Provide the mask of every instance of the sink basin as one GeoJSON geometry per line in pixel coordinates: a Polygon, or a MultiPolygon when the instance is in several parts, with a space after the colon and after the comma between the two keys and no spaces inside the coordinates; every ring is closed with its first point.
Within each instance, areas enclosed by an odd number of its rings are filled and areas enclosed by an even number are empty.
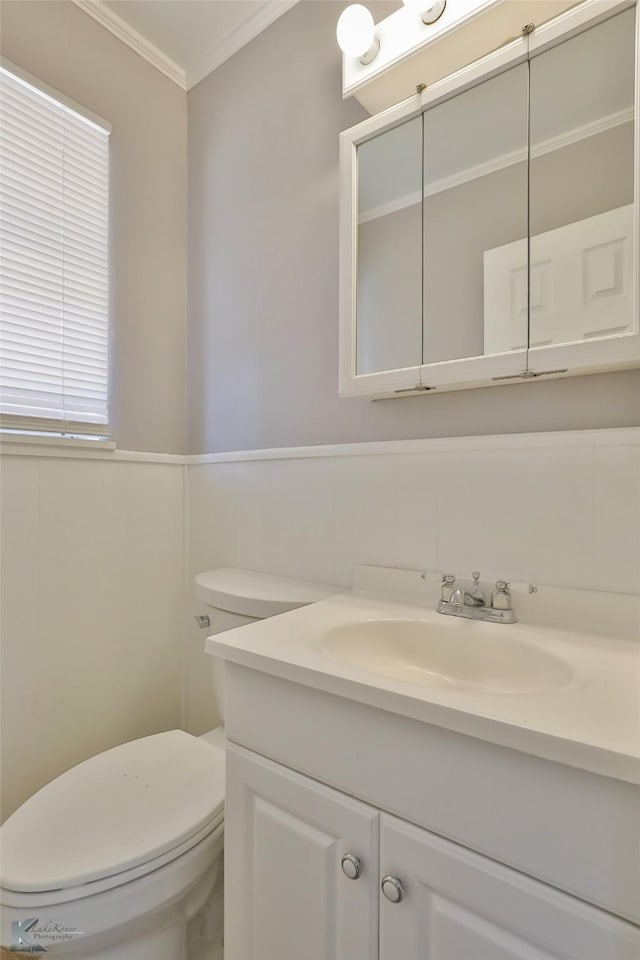
{"type": "Polygon", "coordinates": [[[457,688],[490,693],[546,692],[568,686],[574,677],[572,668],[558,656],[511,636],[508,627],[499,626],[490,632],[486,626],[459,621],[443,625],[421,620],[384,619],[345,624],[328,631],[322,641],[325,652],[346,663],[386,677],[431,687],[457,688]]]}

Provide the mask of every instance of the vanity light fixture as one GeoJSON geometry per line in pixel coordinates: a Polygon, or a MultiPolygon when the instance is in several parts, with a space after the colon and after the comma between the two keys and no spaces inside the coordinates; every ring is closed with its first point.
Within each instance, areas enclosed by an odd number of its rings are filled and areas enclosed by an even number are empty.
{"type": "Polygon", "coordinates": [[[442,15],[446,7],[446,0],[403,0],[404,6],[409,10],[419,15],[425,25],[430,25],[436,22],[442,15]]]}
{"type": "Polygon", "coordinates": [[[355,2],[344,9],[338,20],[336,32],[338,45],[345,55],[358,60],[361,64],[366,65],[372,62],[377,55],[380,48],[380,41],[376,35],[375,26],[372,14],[364,5],[355,2]]]}
{"type": "MultiPolygon", "coordinates": [[[[391,14],[374,24],[360,3],[345,8],[339,22],[338,42],[344,52],[342,97],[355,96],[369,114],[374,115],[396,104],[501,47],[521,34],[523,24],[532,23],[538,27],[574,7],[587,7],[593,3],[608,4],[603,0],[525,0],[403,0],[391,14]],[[357,52],[342,42],[343,20],[346,34],[358,36],[357,52]],[[366,26],[360,34],[359,17],[366,26]]],[[[624,4],[627,0],[610,0],[624,4]]]]}

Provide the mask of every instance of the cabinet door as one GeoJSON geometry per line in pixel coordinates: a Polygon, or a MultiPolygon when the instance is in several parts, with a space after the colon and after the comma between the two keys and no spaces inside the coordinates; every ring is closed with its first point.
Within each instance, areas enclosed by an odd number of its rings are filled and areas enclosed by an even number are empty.
{"type": "Polygon", "coordinates": [[[383,813],[381,817],[381,877],[392,875],[402,884],[403,900],[394,904],[381,895],[380,918],[380,960],[561,960],[636,960],[640,955],[640,929],[605,912],[466,849],[383,813]]]}
{"type": "Polygon", "coordinates": [[[376,397],[400,395],[419,388],[422,350],[422,120],[419,98],[413,98],[340,134],[340,232],[339,395],[376,397]]]}
{"type": "Polygon", "coordinates": [[[491,382],[496,377],[517,377],[525,370],[528,339],[527,225],[528,221],[528,64],[520,63],[441,101],[438,89],[425,90],[423,180],[423,293],[422,384],[436,389],[491,382]],[[482,296],[493,277],[486,267],[486,251],[513,242],[524,255],[524,263],[515,276],[517,282],[498,302],[508,301],[508,316],[502,320],[501,336],[494,336],[496,297],[482,296]]]}
{"type": "Polygon", "coordinates": [[[530,260],[529,369],[534,372],[554,368],[585,372],[624,364],[637,365],[640,354],[637,293],[639,252],[637,201],[640,182],[640,151],[638,147],[637,41],[640,35],[634,6],[550,47],[544,35],[553,33],[553,23],[540,35],[531,35],[530,88],[530,260]]]}
{"type": "Polygon", "coordinates": [[[231,744],[227,750],[227,777],[225,814],[225,960],[376,960],[378,953],[378,811],[231,744]],[[356,880],[346,877],[340,862],[347,853],[359,859],[361,874],[356,880]]]}

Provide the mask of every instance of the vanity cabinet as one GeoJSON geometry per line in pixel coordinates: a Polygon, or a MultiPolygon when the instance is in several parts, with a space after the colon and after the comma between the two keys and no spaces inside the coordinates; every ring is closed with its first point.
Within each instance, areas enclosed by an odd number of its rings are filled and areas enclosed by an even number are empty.
{"type": "Polygon", "coordinates": [[[358,800],[241,747],[229,743],[227,753],[227,793],[225,819],[225,957],[230,960],[413,960],[634,960],[640,956],[640,931],[633,925],[550,886],[358,800]],[[346,855],[355,858],[346,864],[353,877],[347,877],[341,864],[346,855]],[[385,877],[384,889],[397,903],[379,891],[385,877]],[[360,874],[353,876],[355,863],[360,874]]]}
{"type": "Polygon", "coordinates": [[[381,814],[381,876],[389,874],[400,877],[405,894],[401,903],[391,903],[382,895],[380,903],[380,958],[386,960],[618,960],[636,958],[640,949],[640,933],[630,925],[577,899],[422,829],[386,814],[381,814]]]}
{"type": "Polygon", "coordinates": [[[378,900],[376,883],[379,851],[379,816],[377,810],[319,783],[229,744],[227,750],[225,821],[225,960],[378,960],[378,900]],[[347,853],[359,859],[362,873],[358,880],[349,880],[341,868],[341,858],[347,853]]]}
{"type": "Polygon", "coordinates": [[[376,398],[455,389],[640,366],[640,332],[638,320],[640,150],[637,51],[640,47],[636,0],[584,0],[571,10],[401,103],[341,134],[340,395],[376,398]]]}

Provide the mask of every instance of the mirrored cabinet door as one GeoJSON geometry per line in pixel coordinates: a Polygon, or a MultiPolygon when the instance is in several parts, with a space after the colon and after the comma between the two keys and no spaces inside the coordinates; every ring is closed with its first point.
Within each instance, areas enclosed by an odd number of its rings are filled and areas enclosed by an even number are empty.
{"type": "Polygon", "coordinates": [[[356,375],[420,366],[422,351],[422,267],[421,260],[422,238],[422,117],[418,115],[360,144],[357,149],[357,232],[356,375]]]}
{"type": "MultiPolygon", "coordinates": [[[[423,358],[423,381],[428,384],[449,381],[453,372],[450,362],[494,355],[494,373],[516,373],[524,369],[527,345],[528,272],[527,267],[528,162],[528,67],[525,61],[424,111],[423,358]],[[512,243],[525,260],[504,285],[492,252],[512,243]]],[[[475,376],[471,363],[458,365],[457,376],[475,376]]]]}
{"type": "Polygon", "coordinates": [[[635,0],[588,0],[391,109],[341,134],[340,395],[383,397],[425,390],[451,390],[540,376],[562,376],[640,366],[639,293],[639,165],[640,31],[635,0]]]}
{"type": "Polygon", "coordinates": [[[634,204],[637,165],[635,117],[636,73],[636,7],[631,7],[545,50],[532,52],[530,63],[530,297],[529,368],[536,371],[555,366],[590,367],[637,353],[636,269],[638,240],[634,204]]]}

